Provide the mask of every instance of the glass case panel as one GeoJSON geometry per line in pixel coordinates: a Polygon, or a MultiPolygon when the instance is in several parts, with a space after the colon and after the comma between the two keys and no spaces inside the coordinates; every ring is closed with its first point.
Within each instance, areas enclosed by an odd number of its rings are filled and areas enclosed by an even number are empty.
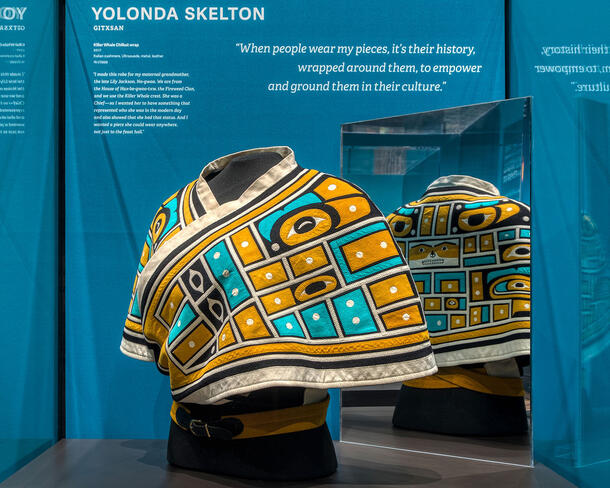
{"type": "Polygon", "coordinates": [[[25,0],[16,5],[2,7],[2,29],[0,33],[0,192],[2,198],[0,217],[0,309],[2,313],[2,353],[0,361],[0,395],[0,482],[54,443],[57,439],[58,401],[57,349],[58,293],[58,216],[57,99],[57,3],[51,0],[25,0]]]}
{"type": "Polygon", "coordinates": [[[610,377],[605,371],[610,361],[610,250],[610,195],[608,191],[610,184],[609,158],[610,116],[609,103],[580,97],[577,101],[579,135],[578,143],[580,180],[579,184],[580,210],[579,267],[580,281],[579,313],[580,327],[580,413],[575,450],[575,465],[589,475],[601,475],[603,469],[600,463],[607,463],[610,456],[610,411],[610,377]]]}

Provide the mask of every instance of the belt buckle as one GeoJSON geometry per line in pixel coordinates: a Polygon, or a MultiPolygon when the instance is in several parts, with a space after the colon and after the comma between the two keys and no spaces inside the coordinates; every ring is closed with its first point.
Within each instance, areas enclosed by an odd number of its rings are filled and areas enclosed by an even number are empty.
{"type": "Polygon", "coordinates": [[[204,429],[207,437],[211,439],[211,436],[208,428],[208,424],[201,421],[202,420],[195,419],[191,419],[189,423],[189,429],[192,434],[199,437],[200,435],[193,429],[195,428],[204,429]]]}

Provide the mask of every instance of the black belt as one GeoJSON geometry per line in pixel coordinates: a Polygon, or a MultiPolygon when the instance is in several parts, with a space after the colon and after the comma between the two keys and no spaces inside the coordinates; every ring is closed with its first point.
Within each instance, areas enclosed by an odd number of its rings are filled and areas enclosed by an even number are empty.
{"type": "Polygon", "coordinates": [[[325,399],[317,403],[287,408],[257,412],[223,416],[211,419],[203,419],[192,417],[190,409],[174,401],[170,414],[173,421],[182,429],[189,432],[198,437],[222,440],[241,439],[267,436],[295,432],[317,428],[324,424],[329,400],[328,394],[325,399]]]}

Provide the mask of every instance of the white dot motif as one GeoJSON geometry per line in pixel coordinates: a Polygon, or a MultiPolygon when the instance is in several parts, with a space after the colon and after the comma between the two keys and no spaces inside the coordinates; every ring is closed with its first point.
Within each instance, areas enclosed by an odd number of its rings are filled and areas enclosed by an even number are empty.
{"type": "Polygon", "coordinates": [[[286,325],[285,325],[288,330],[289,330],[293,329],[293,325],[289,322],[287,322],[286,325]]]}
{"type": "Polygon", "coordinates": [[[226,339],[226,334],[222,334],[221,339],[223,341],[227,340],[226,339]]]}
{"type": "Polygon", "coordinates": [[[271,246],[271,247],[273,251],[277,251],[281,248],[280,247],[278,243],[273,243],[271,246]]]}
{"type": "Polygon", "coordinates": [[[357,251],[359,252],[356,252],[356,256],[357,258],[361,258],[363,257],[363,253],[361,251],[357,251]]]}
{"type": "Polygon", "coordinates": [[[346,306],[350,308],[354,306],[354,301],[350,299],[346,301],[346,306]]]}
{"type": "Polygon", "coordinates": [[[481,294],[480,290],[476,290],[475,292],[475,296],[476,294],[477,296],[481,294]]]}
{"type": "Polygon", "coordinates": [[[455,322],[456,324],[460,324],[460,319],[456,319],[455,322]]]}
{"type": "Polygon", "coordinates": [[[351,205],[349,208],[349,211],[353,213],[354,212],[356,212],[357,208],[355,205],[351,205]]]}
{"type": "Polygon", "coordinates": [[[236,288],[233,288],[231,294],[232,292],[232,296],[237,296],[239,292],[240,291],[236,288]]]}
{"type": "Polygon", "coordinates": [[[330,191],[334,191],[337,188],[335,184],[331,184],[328,186],[328,190],[330,191]]]}
{"type": "Polygon", "coordinates": [[[314,321],[318,321],[320,319],[320,315],[318,313],[314,313],[312,316],[312,318],[314,321]]]}
{"type": "Polygon", "coordinates": [[[406,313],[402,315],[402,319],[405,321],[408,321],[410,319],[410,315],[407,313],[406,313]]]}
{"type": "Polygon", "coordinates": [[[398,290],[396,286],[392,286],[391,288],[390,286],[390,293],[394,294],[397,293],[398,290]]]}
{"type": "Polygon", "coordinates": [[[380,243],[380,247],[384,249],[387,248],[387,242],[383,241],[380,243]]]}
{"type": "Polygon", "coordinates": [[[174,303],[173,302],[169,302],[171,303],[169,304],[171,309],[175,308],[174,307],[174,303]]]}
{"type": "Polygon", "coordinates": [[[227,269],[225,269],[222,274],[224,277],[228,277],[230,274],[229,270],[227,269]]]}
{"type": "Polygon", "coordinates": [[[438,320],[437,323],[438,326],[441,326],[442,325],[442,321],[440,320],[438,320]]]}
{"type": "Polygon", "coordinates": [[[441,222],[445,222],[445,218],[444,217],[440,217],[439,220],[441,222]]]}
{"type": "Polygon", "coordinates": [[[246,321],[247,326],[248,325],[252,325],[254,324],[254,320],[252,318],[248,318],[246,321]]]}
{"type": "Polygon", "coordinates": [[[273,278],[273,274],[271,272],[267,272],[265,275],[265,276],[267,280],[271,280],[273,278]]]}
{"type": "Polygon", "coordinates": [[[219,259],[220,257],[220,251],[219,253],[218,251],[214,253],[213,258],[215,259],[219,259]]]}
{"type": "Polygon", "coordinates": [[[181,322],[180,319],[177,323],[177,327],[180,327],[181,326],[181,322]]]}
{"type": "Polygon", "coordinates": [[[448,285],[447,283],[447,288],[449,289],[453,288],[453,286],[450,282],[448,285]]]}
{"type": "Polygon", "coordinates": [[[249,243],[248,241],[244,241],[241,243],[241,247],[244,248],[248,247],[249,243]]]}
{"type": "Polygon", "coordinates": [[[528,309],[530,308],[530,304],[529,303],[525,303],[527,304],[524,304],[524,308],[528,309]]]}
{"type": "Polygon", "coordinates": [[[312,264],[314,260],[313,259],[312,257],[307,257],[305,260],[307,264],[312,264]]]}
{"type": "Polygon", "coordinates": [[[352,319],[352,323],[355,325],[359,324],[360,323],[360,319],[359,317],[355,317],[352,319]]]}
{"type": "Polygon", "coordinates": [[[196,345],[194,341],[190,340],[188,344],[189,348],[191,348],[191,349],[195,347],[195,345],[196,345]]]}
{"type": "Polygon", "coordinates": [[[277,305],[281,304],[281,299],[278,297],[277,296],[274,300],[274,303],[279,304],[277,305]]]}

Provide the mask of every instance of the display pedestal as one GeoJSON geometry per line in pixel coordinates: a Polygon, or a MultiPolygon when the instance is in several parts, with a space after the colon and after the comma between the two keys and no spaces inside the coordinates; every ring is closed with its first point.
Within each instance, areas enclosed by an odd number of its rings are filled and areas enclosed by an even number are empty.
{"type": "Polygon", "coordinates": [[[286,434],[247,439],[221,440],[196,437],[171,422],[167,455],[167,459],[172,465],[204,472],[252,479],[280,481],[313,479],[327,476],[335,472],[338,467],[333,443],[326,423],[319,428],[286,434]]]}
{"type": "MultiPolygon", "coordinates": [[[[2,488],[22,488],[26,486],[40,488],[114,488],[131,487],[162,488],[181,488],[197,486],[224,488],[267,486],[262,483],[252,482],[172,467],[168,465],[165,459],[167,444],[166,440],[117,440],[70,439],[61,441],[35,459],[1,484],[2,488]]],[[[533,488],[551,486],[555,488],[575,488],[572,484],[542,465],[537,465],[534,469],[502,463],[481,462],[460,458],[409,452],[335,442],[340,466],[335,474],[322,480],[290,483],[291,488],[338,487],[360,487],[381,488],[414,486],[430,488],[453,486],[481,486],[533,488]]],[[[276,486],[286,486],[281,483],[276,486]]]]}

